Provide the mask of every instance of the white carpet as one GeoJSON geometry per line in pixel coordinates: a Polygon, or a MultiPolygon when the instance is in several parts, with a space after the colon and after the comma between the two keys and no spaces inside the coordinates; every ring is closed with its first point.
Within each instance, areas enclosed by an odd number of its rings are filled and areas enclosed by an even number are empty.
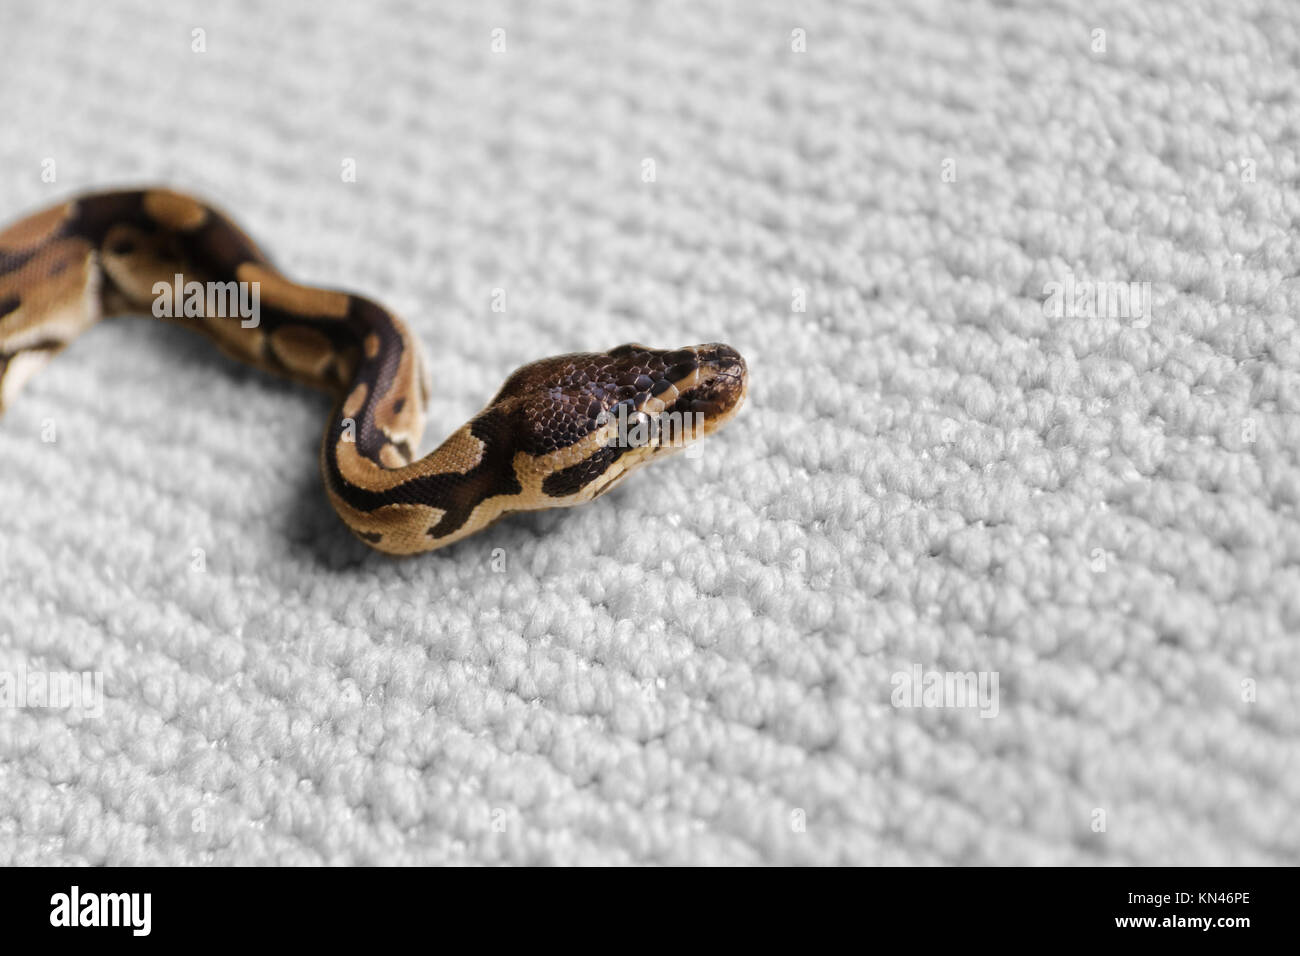
{"type": "Polygon", "coordinates": [[[13,703],[0,709],[0,863],[1300,863],[1300,337],[1297,333],[1300,193],[1300,6],[1273,2],[647,3],[549,2],[302,6],[27,0],[2,5],[4,120],[0,143],[0,219],[8,220],[84,188],[159,182],[205,194],[245,224],[291,275],[361,292],[390,304],[416,327],[433,361],[432,444],[472,414],[516,365],[544,355],[640,340],[662,347],[722,339],[749,359],[752,402],[694,461],[678,457],[589,508],[513,520],[446,552],[401,562],[368,553],[343,532],[321,490],[315,454],[327,400],[218,358],[204,340],[139,319],[97,327],[35,380],[0,424],[0,673],[101,672],[102,715],[13,703]],[[893,707],[914,669],[997,677],[996,708],[893,707]],[[1050,283],[1150,283],[1150,312],[1098,316],[1054,309],[1050,283]]]}

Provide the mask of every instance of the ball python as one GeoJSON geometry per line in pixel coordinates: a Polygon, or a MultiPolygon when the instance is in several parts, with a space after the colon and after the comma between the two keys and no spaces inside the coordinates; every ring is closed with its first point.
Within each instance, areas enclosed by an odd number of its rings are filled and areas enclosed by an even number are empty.
{"type": "Polygon", "coordinates": [[[747,393],[747,365],[736,349],[717,343],[665,350],[636,344],[542,359],[518,368],[483,409],[428,455],[416,457],[432,382],[418,341],[403,320],[361,295],[297,283],[282,275],[241,228],[214,207],[187,194],[161,188],[93,193],[47,208],[0,231],[0,413],[34,371],[102,317],[126,313],[150,314],[197,329],[233,358],[330,393],[336,399],[321,444],[320,465],[328,500],[355,537],[383,553],[409,554],[434,550],[464,539],[510,513],[580,505],[614,488],[634,470],[716,430],[737,413],[747,393]]]}

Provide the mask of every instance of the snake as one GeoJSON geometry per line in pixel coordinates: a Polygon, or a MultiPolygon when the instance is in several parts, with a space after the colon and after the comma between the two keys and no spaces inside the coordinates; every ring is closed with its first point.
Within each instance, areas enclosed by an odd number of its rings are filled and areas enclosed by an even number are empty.
{"type": "Polygon", "coordinates": [[[328,500],[348,530],[380,553],[404,555],[430,551],[458,542],[513,513],[575,506],[603,496],[636,470],[715,432],[739,411],[748,393],[748,367],[738,351],[720,342],[662,350],[631,342],[602,352],[568,353],[534,361],[515,370],[485,407],[429,453],[418,457],[433,380],[419,340],[393,312],[359,294],[295,282],[280,272],[243,229],[212,205],[188,193],[161,187],[93,192],[50,206],[0,230],[0,414],[37,369],[103,317],[148,314],[201,332],[229,357],[327,393],[334,401],[321,443],[320,468],[328,500]]]}

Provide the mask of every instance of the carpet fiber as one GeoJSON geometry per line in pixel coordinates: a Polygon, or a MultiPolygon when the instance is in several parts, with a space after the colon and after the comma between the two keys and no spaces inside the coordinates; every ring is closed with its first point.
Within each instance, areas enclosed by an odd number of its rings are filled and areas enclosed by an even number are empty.
{"type": "Polygon", "coordinates": [[[315,458],[328,400],[228,361],[186,330],[128,317],[94,328],[33,381],[0,423],[0,675],[100,674],[99,707],[61,708],[11,698],[0,711],[0,863],[1300,863],[1300,341],[1295,322],[1300,296],[1300,9],[1293,2],[645,3],[266,4],[19,2],[0,6],[5,126],[0,145],[0,218],[7,221],[83,189],[162,182],[228,209],[293,277],[369,294],[407,318],[428,348],[435,384],[427,449],[471,415],[519,363],[634,340],[661,347],[725,340],[749,359],[751,402],[719,436],[577,511],[518,517],[444,552],[405,561],[372,554],[348,536],[325,501],[315,458]]]}

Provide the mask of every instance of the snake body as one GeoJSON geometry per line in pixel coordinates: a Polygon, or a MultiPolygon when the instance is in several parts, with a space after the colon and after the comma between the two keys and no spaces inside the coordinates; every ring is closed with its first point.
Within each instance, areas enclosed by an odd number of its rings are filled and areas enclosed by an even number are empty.
{"type": "Polygon", "coordinates": [[[203,332],[233,358],[324,390],[337,397],[321,446],[320,466],[329,500],[348,528],[370,546],[393,555],[428,551],[456,542],[510,513],[576,505],[602,495],[638,467],[715,430],[737,412],[747,392],[747,366],[735,350],[719,343],[665,350],[630,343],[604,352],[566,354],[537,361],[516,370],[487,405],[432,452],[416,459],[432,384],[418,341],[403,322],[380,305],[359,295],[294,283],[279,272],[242,229],[208,203],[165,188],[93,193],[38,212],[0,232],[0,413],[32,373],[101,317],[125,313],[157,314],[163,288],[255,289],[260,307],[255,323],[220,306],[221,298],[190,296],[183,315],[162,315],[203,332]]]}

